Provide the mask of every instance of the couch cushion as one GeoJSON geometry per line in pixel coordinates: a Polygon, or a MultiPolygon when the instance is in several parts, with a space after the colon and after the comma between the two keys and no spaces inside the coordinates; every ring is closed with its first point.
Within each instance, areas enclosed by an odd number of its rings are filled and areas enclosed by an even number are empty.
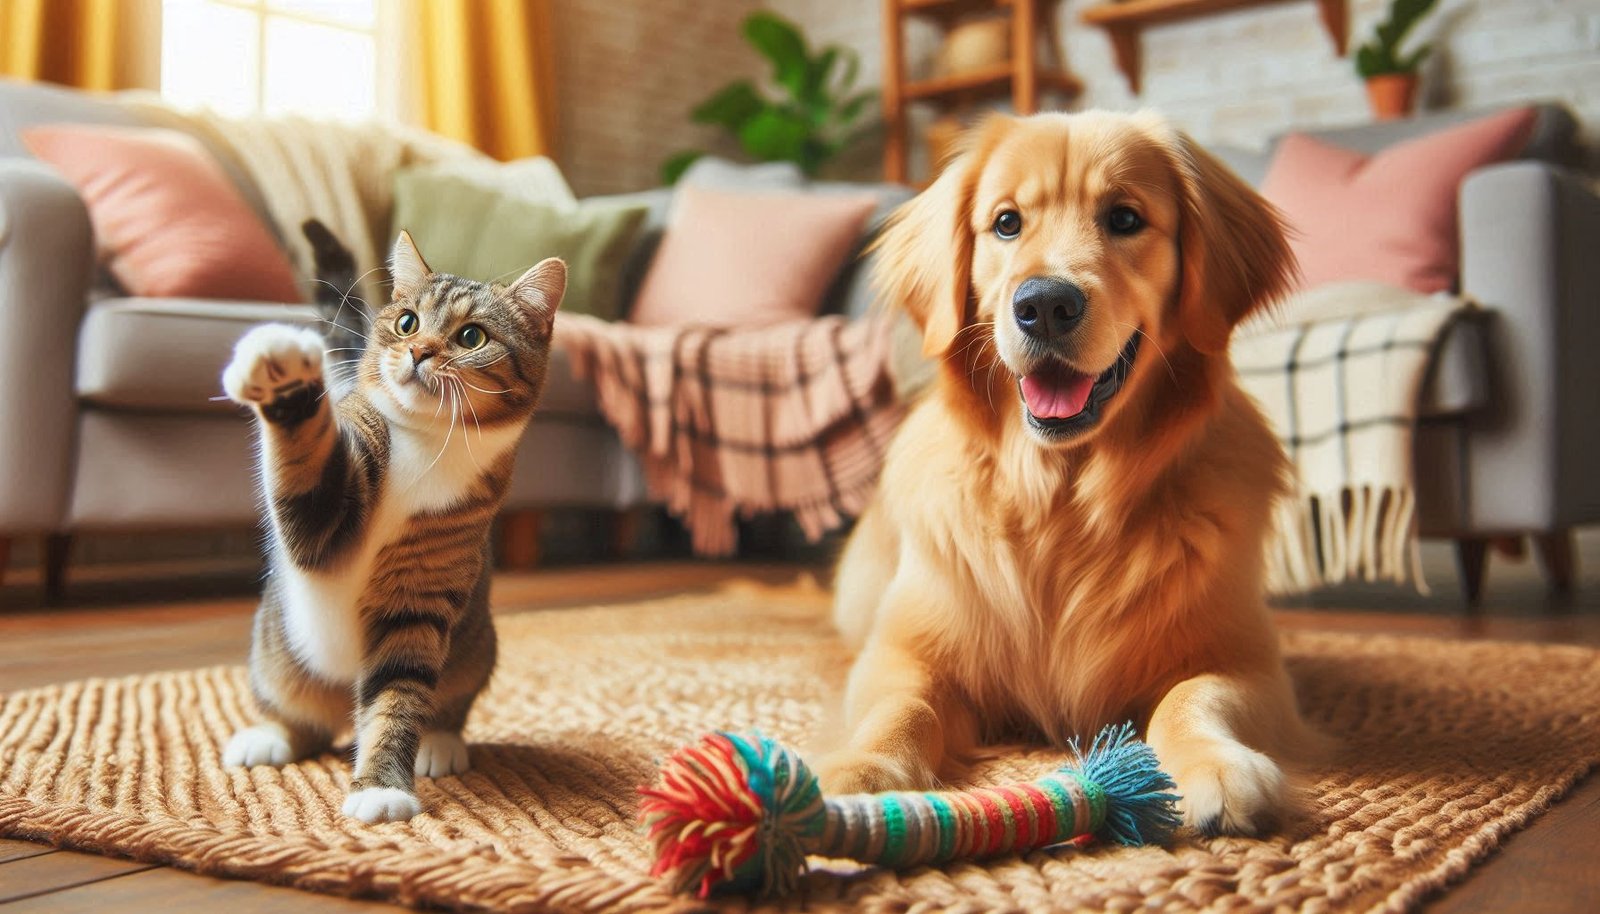
{"type": "MultiPolygon", "coordinates": [[[[252,326],[273,321],[315,326],[319,315],[312,307],[229,301],[112,298],[92,303],[82,323],[78,343],[76,390],[81,400],[98,407],[178,413],[221,414],[237,413],[237,407],[221,397],[220,376],[238,339],[252,326]]],[[[560,348],[559,331],[540,411],[542,416],[586,419],[599,416],[592,386],[575,378],[567,354],[560,348]]]]}
{"type": "Polygon", "coordinates": [[[680,190],[669,227],[632,312],[632,321],[647,326],[698,324],[718,326],[755,326],[811,317],[818,313],[828,288],[854,250],[866,220],[878,202],[871,194],[825,195],[804,193],[730,192],[690,186],[680,190]]]}
{"type": "Polygon", "coordinates": [[[614,321],[622,316],[621,276],[648,208],[643,205],[617,205],[596,201],[536,203],[527,197],[464,181],[426,166],[401,170],[395,177],[395,226],[411,231],[428,265],[434,270],[488,282],[508,283],[544,257],[560,257],[567,265],[567,286],[560,310],[614,321]]]}
{"type": "Polygon", "coordinates": [[[305,301],[293,269],[283,251],[210,153],[189,135],[167,129],[62,125],[31,128],[23,133],[27,146],[61,172],[78,190],[87,205],[101,255],[122,287],[134,295],[232,298],[282,302],[305,301]]]}
{"type": "Polygon", "coordinates": [[[1526,143],[1535,119],[1533,108],[1513,109],[1399,143],[1371,156],[1303,135],[1290,135],[1280,144],[1260,192],[1281,209],[1292,230],[1289,241],[1301,268],[1303,289],[1345,280],[1378,280],[1424,293],[1453,289],[1459,268],[1457,204],[1461,182],[1477,168],[1514,157],[1526,143]]]}
{"type": "MultiPolygon", "coordinates": [[[[1409,118],[1338,128],[1304,131],[1305,134],[1327,143],[1370,155],[1402,142],[1466,124],[1508,110],[1503,108],[1461,109],[1427,112],[1409,118]]],[[[1547,102],[1533,105],[1534,119],[1526,141],[1514,157],[1571,165],[1582,153],[1577,140],[1577,123],[1571,112],[1560,103],[1547,102]]]]}
{"type": "Polygon", "coordinates": [[[108,298],[91,303],[79,331],[76,389],[80,398],[99,406],[184,412],[235,412],[234,404],[210,399],[221,395],[220,376],[238,339],[253,325],[275,321],[309,325],[316,323],[318,313],[312,307],[236,301],[163,298],[108,298]]]}

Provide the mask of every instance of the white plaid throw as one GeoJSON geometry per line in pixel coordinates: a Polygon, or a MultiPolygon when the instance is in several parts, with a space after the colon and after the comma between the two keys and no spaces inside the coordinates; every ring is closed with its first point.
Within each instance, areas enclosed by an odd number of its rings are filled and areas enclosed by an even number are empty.
{"type": "Polygon", "coordinates": [[[1230,351],[1243,388],[1261,403],[1295,467],[1297,492],[1277,507],[1275,540],[1268,549],[1269,588],[1278,593],[1302,592],[1320,585],[1356,579],[1413,584],[1425,592],[1418,556],[1412,446],[1420,395],[1439,342],[1452,322],[1473,307],[1457,298],[1385,291],[1379,294],[1385,301],[1350,302],[1347,295],[1361,295],[1363,286],[1350,286],[1343,301],[1323,293],[1309,312],[1292,301],[1283,308],[1288,319],[1312,321],[1237,337],[1230,351]],[[1341,315],[1314,320],[1318,307],[1341,315]]]}

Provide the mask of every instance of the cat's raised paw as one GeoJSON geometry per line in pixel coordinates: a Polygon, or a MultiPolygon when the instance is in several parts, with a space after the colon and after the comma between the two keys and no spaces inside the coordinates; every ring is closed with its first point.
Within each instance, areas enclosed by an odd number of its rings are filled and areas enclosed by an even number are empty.
{"type": "Polygon", "coordinates": [[[471,768],[467,746],[458,734],[445,731],[429,731],[421,737],[414,765],[414,774],[419,777],[436,778],[466,773],[471,768]]]}
{"type": "Polygon", "coordinates": [[[354,791],[346,799],[342,808],[344,814],[370,824],[408,820],[423,811],[420,800],[413,794],[399,788],[373,787],[354,791]]]}
{"type": "Polygon", "coordinates": [[[302,399],[312,402],[323,393],[325,344],[316,331],[279,324],[268,324],[252,329],[236,344],[232,361],[225,369],[222,378],[224,390],[229,398],[240,404],[257,406],[266,411],[275,404],[302,399]]]}
{"type": "Polygon", "coordinates": [[[227,767],[244,767],[265,766],[280,767],[294,761],[292,746],[282,732],[276,727],[264,724],[243,729],[234,734],[225,747],[221,763],[227,767]]]}

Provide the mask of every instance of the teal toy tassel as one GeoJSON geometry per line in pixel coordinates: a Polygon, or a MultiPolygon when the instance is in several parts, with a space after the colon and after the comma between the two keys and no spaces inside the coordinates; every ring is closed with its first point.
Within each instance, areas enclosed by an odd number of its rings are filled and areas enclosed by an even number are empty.
{"type": "Polygon", "coordinates": [[[667,878],[678,891],[694,890],[703,897],[718,888],[781,895],[795,890],[809,854],[890,866],[905,867],[1023,852],[1090,836],[1103,836],[1126,846],[1165,842],[1180,823],[1173,783],[1130,723],[1104,728],[1084,753],[1073,743],[1074,762],[1034,781],[958,791],[863,794],[824,798],[815,777],[796,754],[763,737],[718,732],[668,757],[655,786],[642,789],[641,820],[656,849],[652,874],[667,878]]]}

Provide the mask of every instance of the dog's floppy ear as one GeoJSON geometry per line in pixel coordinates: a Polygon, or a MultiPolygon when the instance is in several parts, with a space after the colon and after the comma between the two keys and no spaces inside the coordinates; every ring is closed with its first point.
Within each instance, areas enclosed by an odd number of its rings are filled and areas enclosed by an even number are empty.
{"type": "Polygon", "coordinates": [[[878,257],[872,281],[885,303],[906,310],[916,319],[924,334],[923,355],[937,357],[946,354],[969,318],[970,274],[973,240],[967,223],[973,153],[968,152],[952,160],[933,184],[896,210],[874,246],[878,257]]]}
{"type": "Polygon", "coordinates": [[[1254,311],[1269,305],[1294,286],[1299,269],[1285,237],[1285,227],[1279,212],[1221,162],[1185,135],[1175,136],[1175,156],[1181,196],[1180,254],[1182,266],[1178,316],[1181,328],[1191,345],[1202,352],[1215,353],[1225,350],[1233,327],[1254,311]]]}

